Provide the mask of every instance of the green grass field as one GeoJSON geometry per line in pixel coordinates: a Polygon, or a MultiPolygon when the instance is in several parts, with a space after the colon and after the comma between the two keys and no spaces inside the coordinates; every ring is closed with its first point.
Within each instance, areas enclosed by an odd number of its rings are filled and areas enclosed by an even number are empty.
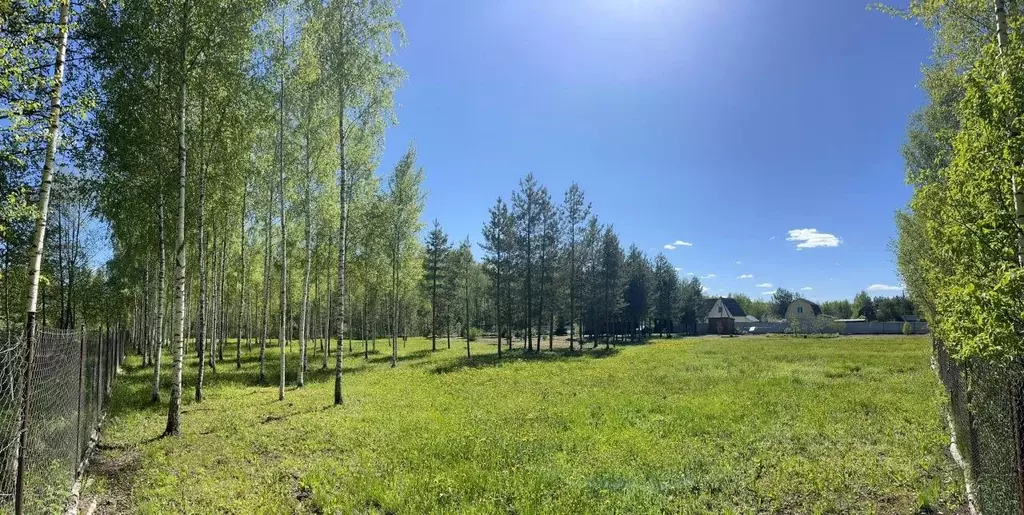
{"type": "MultiPolygon", "coordinates": [[[[181,438],[158,438],[165,424],[167,388],[161,406],[148,405],[151,370],[140,369],[134,356],[117,381],[99,451],[90,468],[85,498],[98,499],[100,512],[182,513],[505,512],[917,513],[929,509],[960,509],[961,474],[946,454],[949,441],[942,413],[943,391],[929,365],[930,343],[926,337],[858,337],[827,339],[743,337],[678,339],[572,354],[556,351],[525,359],[518,351],[497,364],[493,345],[473,344],[478,358],[468,365],[464,346],[431,353],[427,339],[410,340],[394,370],[384,340],[367,361],[360,354],[345,356],[345,406],[332,407],[332,373],[320,371],[320,356],[310,358],[311,378],[298,390],[290,373],[286,402],[277,401],[277,351],[268,354],[268,386],[256,385],[257,351],[246,355],[241,372],[230,360],[208,375],[205,402],[185,404],[181,438]]],[[[194,360],[186,377],[187,398],[194,394],[194,360]]]]}

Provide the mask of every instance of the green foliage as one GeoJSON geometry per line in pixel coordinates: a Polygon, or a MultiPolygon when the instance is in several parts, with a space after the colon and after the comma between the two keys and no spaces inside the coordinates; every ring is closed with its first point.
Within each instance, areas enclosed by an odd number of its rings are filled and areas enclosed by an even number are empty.
{"type": "Polygon", "coordinates": [[[928,27],[934,34],[934,60],[926,67],[922,85],[930,101],[911,121],[904,151],[907,179],[916,188],[909,207],[895,216],[900,240],[893,246],[897,264],[913,304],[929,319],[931,330],[962,358],[983,355],[998,360],[1020,355],[1023,350],[1018,330],[1024,318],[1021,303],[1022,274],[1016,259],[1018,229],[1013,221],[1012,179],[1020,175],[1024,78],[1022,68],[1020,3],[1009,1],[1009,43],[1003,51],[996,47],[991,2],[983,0],[914,0],[906,14],[928,27]]]}
{"type": "Polygon", "coordinates": [[[845,300],[829,301],[821,302],[820,306],[823,314],[836,318],[845,319],[853,317],[853,311],[851,301],[843,299],[845,300]]]}
{"type": "Polygon", "coordinates": [[[793,301],[796,298],[793,292],[783,288],[778,288],[772,295],[772,300],[773,314],[780,319],[785,318],[788,307],[793,301]]]}
{"type": "Polygon", "coordinates": [[[694,324],[707,313],[700,312],[703,308],[704,298],[702,292],[703,288],[698,278],[693,277],[688,281],[681,281],[678,288],[676,314],[679,324],[684,327],[691,327],[695,330],[694,324]]]}
{"type": "Polygon", "coordinates": [[[600,289],[599,300],[600,308],[604,320],[610,322],[612,318],[617,316],[623,305],[623,297],[621,288],[622,272],[624,265],[624,255],[617,235],[611,226],[606,226],[602,237],[600,249],[599,272],[600,289]]]}
{"type": "Polygon", "coordinates": [[[779,318],[775,314],[775,310],[774,305],[770,301],[762,299],[753,299],[748,295],[741,293],[731,293],[727,296],[735,299],[746,314],[754,317],[761,321],[766,321],[779,318]]]}
{"type": "Polygon", "coordinates": [[[917,187],[911,201],[912,217],[905,217],[900,225],[904,235],[898,260],[916,299],[924,296],[933,331],[962,357],[971,355],[1014,356],[1024,351],[1015,328],[1021,326],[1024,277],[1016,260],[1017,229],[1013,219],[1011,182],[1021,160],[1024,75],[1020,71],[1024,62],[1019,39],[1014,31],[1009,46],[1001,55],[994,43],[985,47],[971,69],[964,76],[966,91],[957,111],[961,126],[953,141],[953,158],[947,166],[938,170],[938,180],[917,187]]]}
{"type": "Polygon", "coordinates": [[[874,308],[876,319],[880,321],[901,321],[904,315],[913,315],[916,313],[914,304],[908,298],[904,296],[883,297],[879,296],[874,298],[871,303],[874,308]]]}
{"type": "MultiPolygon", "coordinates": [[[[940,482],[939,494],[928,499],[951,511],[962,503],[962,475],[947,455],[948,433],[941,414],[945,396],[929,365],[930,344],[923,338],[794,339],[786,338],[690,339],[579,353],[509,354],[498,366],[492,341],[472,344],[473,361],[466,362],[463,348],[430,353],[428,340],[413,337],[401,352],[401,366],[392,370],[383,356],[346,357],[346,390],[353,403],[328,408],[332,378],[313,369],[305,388],[289,392],[289,403],[274,402],[276,389],[254,385],[254,355],[244,355],[242,371],[223,366],[210,376],[204,406],[187,403],[181,438],[152,439],[163,429],[163,410],[148,403],[150,370],[138,368],[134,357],[115,385],[98,463],[132,464],[130,480],[97,472],[83,483],[104,488],[122,511],[146,513],[386,512],[567,513],[676,512],[911,513],[918,507],[919,495],[940,482]]],[[[276,375],[276,345],[271,345],[268,374],[276,375]]],[[[194,381],[194,357],[190,357],[184,382],[194,381]]]]}
{"type": "Polygon", "coordinates": [[[659,253],[654,262],[653,277],[654,315],[661,330],[664,331],[672,325],[673,315],[676,306],[679,284],[679,278],[675,269],[664,255],[659,253]]]}
{"type": "Polygon", "coordinates": [[[652,290],[651,286],[653,271],[646,256],[635,244],[630,246],[629,252],[624,264],[625,270],[625,312],[633,328],[638,327],[641,322],[645,321],[650,310],[650,303],[652,290]]]}
{"type": "Polygon", "coordinates": [[[910,335],[914,332],[913,331],[912,325],[908,322],[904,322],[902,328],[902,333],[905,335],[910,335]]]}
{"type": "Polygon", "coordinates": [[[864,291],[860,291],[854,298],[852,305],[853,316],[856,318],[864,318],[868,320],[875,320],[876,314],[873,301],[869,295],[864,291]]]}

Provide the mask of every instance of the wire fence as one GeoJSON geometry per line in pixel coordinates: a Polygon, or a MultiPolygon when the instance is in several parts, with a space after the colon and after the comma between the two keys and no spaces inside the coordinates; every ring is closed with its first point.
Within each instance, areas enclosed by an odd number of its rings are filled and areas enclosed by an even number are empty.
{"type": "Polygon", "coordinates": [[[997,362],[979,358],[962,361],[955,360],[941,341],[934,339],[933,345],[937,368],[950,398],[950,415],[955,435],[954,443],[962,459],[968,477],[968,494],[973,510],[986,514],[1024,514],[1024,402],[1024,367],[1019,361],[997,362]]]}
{"type": "Polygon", "coordinates": [[[0,505],[7,511],[13,506],[17,467],[18,431],[19,427],[18,412],[20,406],[23,353],[23,343],[20,337],[0,340],[0,392],[0,505]]]}
{"type": "MultiPolygon", "coordinates": [[[[25,513],[43,513],[62,512],[69,501],[72,487],[95,440],[112,379],[121,363],[127,334],[117,330],[62,330],[40,329],[36,333],[28,407],[26,413],[26,439],[23,476],[23,504],[25,513]]],[[[22,402],[22,387],[25,357],[23,337],[0,344],[0,512],[14,511],[19,445],[19,412],[22,402]]]]}

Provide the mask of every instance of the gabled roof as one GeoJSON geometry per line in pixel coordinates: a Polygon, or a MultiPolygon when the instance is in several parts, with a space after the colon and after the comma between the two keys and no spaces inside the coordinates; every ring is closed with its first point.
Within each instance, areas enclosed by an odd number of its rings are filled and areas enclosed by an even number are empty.
{"type": "Polygon", "coordinates": [[[707,317],[712,318],[710,312],[717,301],[721,300],[723,304],[729,312],[732,317],[745,317],[746,314],[735,299],[730,297],[720,297],[716,298],[705,299],[705,309],[704,311],[707,317]]]}

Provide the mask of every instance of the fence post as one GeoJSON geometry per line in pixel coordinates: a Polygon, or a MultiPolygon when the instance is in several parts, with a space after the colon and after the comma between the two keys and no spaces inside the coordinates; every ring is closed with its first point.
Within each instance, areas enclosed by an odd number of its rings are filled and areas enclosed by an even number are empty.
{"type": "Polygon", "coordinates": [[[1010,362],[1009,379],[1010,385],[1011,421],[1015,458],[1015,468],[1017,485],[1018,513],[1024,515],[1024,392],[1017,373],[1020,368],[1020,361],[1015,359],[1010,362]]]}
{"type": "Polygon", "coordinates": [[[94,406],[93,407],[97,413],[101,412],[103,399],[103,379],[104,371],[102,365],[102,351],[103,347],[101,338],[97,338],[97,343],[95,364],[95,381],[94,390],[96,393],[96,397],[93,402],[94,406]]]}
{"type": "Polygon", "coordinates": [[[974,379],[977,375],[974,359],[965,362],[957,371],[960,388],[964,391],[963,401],[967,419],[968,435],[968,443],[970,451],[970,463],[971,473],[977,485],[983,473],[981,469],[981,454],[976,421],[975,422],[974,379]]]}
{"type": "Polygon", "coordinates": [[[85,399],[85,372],[86,368],[85,364],[86,348],[86,331],[83,327],[80,334],[79,357],[78,405],[77,410],[77,426],[76,459],[81,460],[83,452],[82,443],[84,430],[83,423],[83,418],[85,399]]]}
{"type": "Polygon", "coordinates": [[[33,380],[32,364],[34,360],[34,344],[38,330],[36,326],[36,315],[35,311],[29,311],[27,315],[25,348],[24,353],[22,395],[19,412],[19,436],[15,492],[15,513],[21,515],[24,511],[23,507],[26,458],[28,422],[31,392],[31,384],[33,380]]]}
{"type": "Polygon", "coordinates": [[[103,395],[104,401],[110,388],[110,378],[111,372],[110,361],[111,354],[110,349],[111,347],[109,339],[109,326],[106,326],[104,330],[100,333],[100,337],[104,344],[103,360],[104,374],[104,388],[103,395]]]}

